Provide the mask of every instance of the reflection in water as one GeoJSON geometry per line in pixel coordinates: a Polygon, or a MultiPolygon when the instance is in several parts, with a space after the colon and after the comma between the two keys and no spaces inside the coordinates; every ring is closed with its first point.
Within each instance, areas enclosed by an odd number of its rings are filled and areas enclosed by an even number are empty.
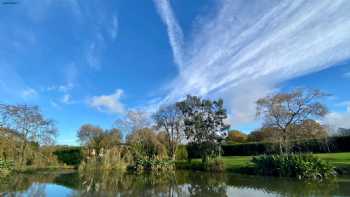
{"type": "Polygon", "coordinates": [[[93,171],[85,173],[79,173],[73,171],[53,172],[30,174],[20,174],[4,179],[0,179],[0,196],[106,196],[210,196],[350,196],[350,179],[346,177],[341,177],[333,181],[325,183],[309,183],[288,179],[259,177],[230,174],[213,174],[200,172],[178,171],[175,173],[151,174],[142,174],[138,175],[104,171],[93,171]]]}

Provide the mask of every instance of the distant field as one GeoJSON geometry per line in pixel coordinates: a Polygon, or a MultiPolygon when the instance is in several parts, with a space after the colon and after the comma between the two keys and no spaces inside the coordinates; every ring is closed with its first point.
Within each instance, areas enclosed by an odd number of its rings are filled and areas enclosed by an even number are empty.
{"type": "MultiPolygon", "coordinates": [[[[317,156],[326,161],[330,162],[333,166],[337,168],[344,169],[348,172],[350,172],[350,152],[345,152],[347,153],[332,153],[314,154],[317,156]]],[[[253,164],[250,161],[252,157],[253,156],[226,156],[224,157],[223,157],[225,169],[229,171],[234,171],[242,167],[248,166],[253,164]]],[[[196,159],[192,161],[191,165],[198,165],[200,161],[199,159],[196,159]]],[[[182,162],[178,162],[184,164],[187,162],[183,161],[182,162]]]]}

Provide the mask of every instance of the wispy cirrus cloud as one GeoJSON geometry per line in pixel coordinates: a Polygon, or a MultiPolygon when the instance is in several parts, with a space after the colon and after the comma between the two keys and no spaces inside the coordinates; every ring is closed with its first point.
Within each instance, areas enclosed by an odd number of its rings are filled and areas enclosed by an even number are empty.
{"type": "Polygon", "coordinates": [[[181,67],[183,66],[183,34],[182,30],[177,21],[171,8],[170,2],[167,0],[154,0],[155,4],[164,24],[166,25],[169,38],[170,44],[171,45],[174,57],[174,60],[177,65],[181,67]]]}
{"type": "Polygon", "coordinates": [[[38,96],[38,92],[34,89],[32,88],[27,88],[23,90],[22,90],[21,94],[22,98],[27,99],[32,98],[38,96]]]}
{"type": "Polygon", "coordinates": [[[125,111],[124,106],[120,100],[123,94],[123,90],[119,89],[117,89],[113,94],[109,95],[94,96],[88,100],[88,104],[92,107],[102,112],[105,112],[113,114],[123,114],[125,111]]]}
{"type": "MultiPolygon", "coordinates": [[[[255,117],[255,101],[259,98],[274,90],[280,83],[293,78],[328,68],[350,58],[350,6],[350,2],[346,0],[324,1],[305,1],[301,0],[269,1],[253,0],[248,3],[243,0],[220,0],[216,17],[204,18],[196,31],[194,38],[184,49],[172,44],[173,50],[184,56],[179,76],[175,79],[171,85],[170,91],[165,101],[175,101],[187,94],[215,97],[223,97],[229,110],[232,114],[232,124],[238,124],[253,121],[255,117]]],[[[156,1],[162,19],[166,16],[174,17],[168,0],[156,1]]],[[[168,30],[171,43],[182,43],[181,37],[168,30]]],[[[175,19],[167,19],[165,23],[168,29],[178,26],[175,19]]],[[[174,32],[180,32],[181,29],[174,32]]]]}

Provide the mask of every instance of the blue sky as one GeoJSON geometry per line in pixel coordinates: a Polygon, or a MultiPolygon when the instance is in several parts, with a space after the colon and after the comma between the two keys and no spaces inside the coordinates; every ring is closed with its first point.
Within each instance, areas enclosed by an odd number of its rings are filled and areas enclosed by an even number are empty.
{"type": "Polygon", "coordinates": [[[297,0],[252,0],[248,2],[244,0],[203,0],[199,1],[177,0],[113,0],[107,1],[59,0],[17,0],[17,4],[0,4],[0,101],[8,104],[25,103],[39,105],[46,116],[55,119],[60,132],[57,140],[58,144],[76,144],[76,131],[81,125],[88,122],[107,128],[111,127],[114,120],[122,116],[129,110],[140,109],[150,112],[154,111],[159,105],[177,101],[187,94],[193,94],[211,98],[223,98],[230,115],[232,127],[248,132],[260,126],[255,119],[255,100],[272,92],[288,90],[298,87],[318,88],[333,95],[324,101],[331,111],[323,121],[338,127],[350,127],[350,11],[350,2],[346,0],[301,1],[297,0]]]}

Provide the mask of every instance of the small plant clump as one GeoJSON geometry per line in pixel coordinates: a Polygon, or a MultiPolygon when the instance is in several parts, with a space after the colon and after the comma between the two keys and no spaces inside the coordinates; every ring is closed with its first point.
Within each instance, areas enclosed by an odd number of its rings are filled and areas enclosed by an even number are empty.
{"type": "Polygon", "coordinates": [[[11,173],[14,168],[14,163],[12,161],[8,161],[0,159],[0,174],[1,176],[5,176],[11,173]]]}
{"type": "Polygon", "coordinates": [[[277,155],[268,155],[253,157],[252,161],[254,164],[254,170],[256,174],[271,176],[290,177],[295,177],[299,179],[303,179],[322,180],[335,176],[336,174],[335,168],[328,163],[329,162],[324,161],[317,157],[310,154],[279,154],[277,155]]]}
{"type": "Polygon", "coordinates": [[[137,159],[133,165],[129,165],[128,168],[129,171],[138,172],[152,171],[153,172],[159,172],[164,171],[162,172],[169,171],[173,171],[175,168],[175,164],[173,161],[169,160],[165,160],[155,158],[155,159],[137,159]]]}

